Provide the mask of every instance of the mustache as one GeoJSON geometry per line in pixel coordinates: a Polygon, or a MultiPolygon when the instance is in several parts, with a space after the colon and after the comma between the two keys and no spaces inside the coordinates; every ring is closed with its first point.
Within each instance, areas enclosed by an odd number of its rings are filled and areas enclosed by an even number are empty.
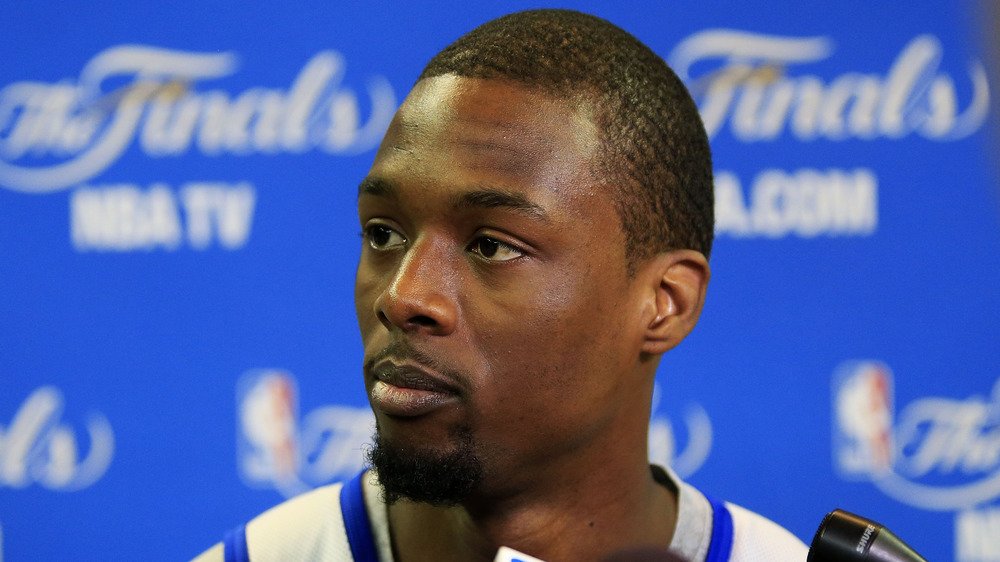
{"type": "Polygon", "coordinates": [[[372,377],[375,366],[387,360],[393,360],[397,362],[411,362],[442,376],[464,393],[468,393],[471,389],[469,377],[459,370],[447,365],[428,353],[420,350],[403,340],[396,340],[363,362],[363,371],[366,377],[372,377]]]}

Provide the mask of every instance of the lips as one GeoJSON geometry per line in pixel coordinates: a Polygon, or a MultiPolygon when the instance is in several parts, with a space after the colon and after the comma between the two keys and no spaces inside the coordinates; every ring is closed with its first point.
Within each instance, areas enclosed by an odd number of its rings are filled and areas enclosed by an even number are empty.
{"type": "Polygon", "coordinates": [[[373,407],[391,416],[406,417],[415,417],[425,415],[458,400],[458,391],[454,386],[442,377],[413,365],[399,365],[386,361],[374,366],[371,372],[375,379],[370,391],[370,396],[373,407]]]}

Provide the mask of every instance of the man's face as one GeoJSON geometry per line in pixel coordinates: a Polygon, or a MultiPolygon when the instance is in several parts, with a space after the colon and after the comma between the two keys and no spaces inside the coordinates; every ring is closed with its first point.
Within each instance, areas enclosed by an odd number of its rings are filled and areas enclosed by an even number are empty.
{"type": "Polygon", "coordinates": [[[630,377],[640,357],[639,293],[627,277],[624,238],[608,186],[599,185],[592,174],[599,136],[583,105],[558,100],[506,82],[444,76],[419,82],[394,118],[359,194],[359,215],[363,233],[363,248],[357,273],[355,303],[366,356],[365,383],[377,421],[380,444],[406,455],[443,455],[468,446],[483,464],[483,484],[491,491],[513,490],[539,471],[603,440],[625,410],[637,407],[622,396],[635,396],[625,387],[647,383],[630,377]]]}

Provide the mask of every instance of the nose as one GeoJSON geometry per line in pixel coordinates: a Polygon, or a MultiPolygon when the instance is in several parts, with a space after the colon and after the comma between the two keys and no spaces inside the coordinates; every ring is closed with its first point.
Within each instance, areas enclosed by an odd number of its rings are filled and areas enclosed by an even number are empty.
{"type": "Polygon", "coordinates": [[[456,276],[445,248],[437,247],[432,240],[423,240],[416,243],[406,251],[392,277],[374,302],[376,316],[388,330],[399,329],[407,333],[425,333],[438,336],[449,335],[458,325],[459,309],[454,292],[456,276]]]}

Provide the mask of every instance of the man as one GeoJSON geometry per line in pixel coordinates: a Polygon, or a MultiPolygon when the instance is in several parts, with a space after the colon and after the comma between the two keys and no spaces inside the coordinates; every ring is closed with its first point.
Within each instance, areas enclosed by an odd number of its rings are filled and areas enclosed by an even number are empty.
{"type": "MultiPolygon", "coordinates": [[[[356,310],[365,347],[364,379],[378,425],[368,471],[349,484],[329,486],[292,500],[260,516],[228,539],[229,555],[248,554],[250,560],[293,559],[436,561],[492,560],[502,545],[548,561],[600,560],[638,549],[668,551],[687,560],[804,561],[806,546],[778,526],[737,506],[715,503],[662,468],[648,465],[647,434],[654,377],[660,356],[678,344],[697,323],[708,285],[713,222],[711,162],[707,138],[690,95],[661,59],[627,33],[598,18],[570,11],[543,10],[519,13],[491,21],[461,38],[432,59],[393,120],[357,197],[364,244],[356,279],[356,310]]],[[[223,545],[216,545],[203,559],[222,559],[223,545]]]]}

